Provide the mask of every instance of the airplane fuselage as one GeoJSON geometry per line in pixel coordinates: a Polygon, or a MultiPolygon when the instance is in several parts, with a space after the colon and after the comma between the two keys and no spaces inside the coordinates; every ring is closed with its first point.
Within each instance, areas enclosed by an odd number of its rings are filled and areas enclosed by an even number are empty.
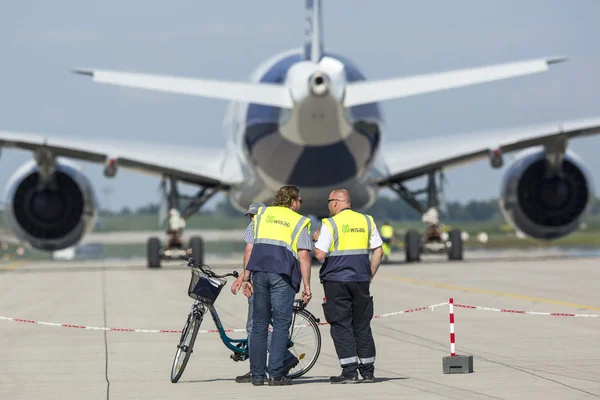
{"type": "Polygon", "coordinates": [[[242,211],[255,201],[260,201],[270,204],[275,193],[282,185],[296,185],[301,189],[303,200],[301,213],[323,217],[328,215],[327,198],[330,191],[337,188],[346,188],[351,192],[353,209],[367,207],[373,203],[377,195],[377,188],[369,183],[369,178],[382,174],[385,167],[377,157],[382,137],[382,117],[380,108],[376,103],[347,108],[342,107],[345,84],[367,79],[352,62],[340,56],[326,53],[318,64],[304,59],[301,50],[279,53],[258,67],[251,76],[249,81],[287,86],[291,92],[294,103],[292,110],[262,105],[234,102],[230,103],[225,116],[224,124],[228,138],[227,149],[249,168],[244,170],[245,178],[243,185],[232,188],[229,193],[230,202],[242,211]]]}

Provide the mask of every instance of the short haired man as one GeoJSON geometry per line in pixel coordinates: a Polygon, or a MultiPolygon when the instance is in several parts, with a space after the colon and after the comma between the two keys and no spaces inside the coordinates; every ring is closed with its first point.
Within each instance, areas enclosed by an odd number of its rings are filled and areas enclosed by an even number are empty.
{"type": "Polygon", "coordinates": [[[374,382],[375,345],[370,326],[374,314],[373,299],[370,293],[370,283],[380,265],[382,258],[382,240],[372,217],[352,210],[350,196],[347,190],[339,189],[331,192],[328,198],[328,208],[332,217],[323,219],[321,228],[312,236],[315,241],[315,257],[320,261],[325,260],[320,271],[320,279],[323,285],[325,298],[322,306],[325,318],[330,325],[330,331],[342,370],[341,376],[330,376],[330,383],[358,383],[358,372],[363,378],[362,382],[374,382]],[[369,250],[373,250],[373,257],[369,261],[369,250]]]}
{"type": "Polygon", "coordinates": [[[249,346],[252,385],[264,385],[267,351],[268,328],[271,320],[273,328],[269,350],[268,372],[269,376],[269,385],[288,385],[292,382],[285,377],[284,362],[287,346],[290,326],[292,321],[294,296],[299,292],[301,280],[303,284],[302,300],[307,304],[311,299],[310,284],[311,262],[309,253],[312,248],[312,243],[309,236],[310,220],[296,212],[303,202],[297,186],[284,186],[277,192],[272,206],[259,208],[257,214],[248,229],[252,228],[254,235],[246,245],[250,255],[243,275],[244,293],[249,297],[253,296],[253,306],[252,338],[249,346]]]}

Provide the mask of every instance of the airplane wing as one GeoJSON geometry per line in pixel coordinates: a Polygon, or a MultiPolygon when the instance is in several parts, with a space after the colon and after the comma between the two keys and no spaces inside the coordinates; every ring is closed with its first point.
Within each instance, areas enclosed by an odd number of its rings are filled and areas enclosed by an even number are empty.
{"type": "Polygon", "coordinates": [[[548,71],[549,65],[565,61],[565,57],[539,59],[473,68],[407,77],[382,80],[353,82],[347,85],[344,100],[344,106],[348,107],[434,92],[449,89],[484,83],[548,71]]]}
{"type": "Polygon", "coordinates": [[[554,139],[563,138],[567,139],[592,135],[600,133],[600,117],[582,119],[485,132],[473,133],[432,138],[389,144],[382,147],[381,154],[388,170],[386,176],[376,179],[377,183],[383,186],[419,177],[441,168],[445,169],[480,160],[490,156],[490,152],[498,150],[503,154],[533,146],[544,145],[550,142],[554,139]]]}
{"type": "Polygon", "coordinates": [[[110,160],[115,161],[117,168],[158,176],[169,175],[176,177],[183,182],[207,186],[217,186],[226,187],[243,181],[241,168],[235,160],[228,160],[224,164],[224,153],[222,149],[208,149],[204,147],[180,146],[158,143],[127,141],[99,141],[61,137],[53,137],[37,134],[17,132],[0,131],[0,147],[34,151],[45,147],[56,157],[64,157],[99,163],[106,163],[110,160]]]}

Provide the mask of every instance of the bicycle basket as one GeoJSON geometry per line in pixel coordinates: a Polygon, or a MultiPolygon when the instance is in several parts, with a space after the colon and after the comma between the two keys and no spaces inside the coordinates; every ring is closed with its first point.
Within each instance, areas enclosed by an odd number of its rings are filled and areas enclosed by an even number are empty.
{"type": "Polygon", "coordinates": [[[192,269],[192,275],[188,291],[189,297],[202,302],[208,305],[213,305],[222,289],[226,283],[226,279],[220,279],[205,276],[200,270],[192,269]]]}

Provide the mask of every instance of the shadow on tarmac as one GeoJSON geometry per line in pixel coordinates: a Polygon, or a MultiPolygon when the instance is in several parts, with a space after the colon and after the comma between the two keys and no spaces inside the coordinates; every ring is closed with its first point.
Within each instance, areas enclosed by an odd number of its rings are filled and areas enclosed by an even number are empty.
{"type": "MultiPolygon", "coordinates": [[[[292,385],[304,384],[315,383],[324,383],[329,384],[329,376],[317,376],[313,377],[303,377],[297,378],[292,380],[292,385]]],[[[230,381],[235,383],[235,378],[214,378],[216,379],[196,380],[184,381],[180,381],[177,383],[203,383],[223,381],[230,381]]],[[[410,378],[405,377],[376,377],[376,383],[399,380],[406,380],[410,378]]],[[[252,385],[249,383],[238,383],[241,385],[252,385]]],[[[359,384],[362,382],[358,382],[359,384]]]]}

